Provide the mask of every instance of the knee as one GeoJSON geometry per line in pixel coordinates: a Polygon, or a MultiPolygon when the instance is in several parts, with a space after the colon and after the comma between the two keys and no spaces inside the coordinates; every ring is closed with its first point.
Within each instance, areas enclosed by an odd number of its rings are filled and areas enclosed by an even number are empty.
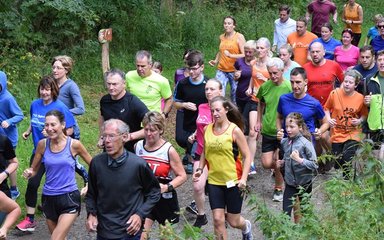
{"type": "Polygon", "coordinates": [[[241,219],[239,215],[238,217],[232,218],[228,218],[227,221],[232,228],[234,228],[241,229],[245,223],[244,220],[242,224],[241,219]]]}
{"type": "Polygon", "coordinates": [[[194,182],[193,185],[193,189],[195,193],[195,194],[200,195],[200,194],[203,195],[205,190],[205,181],[203,181],[202,179],[197,182],[194,182]]]}
{"type": "MultiPolygon", "coordinates": [[[[249,132],[248,138],[252,140],[256,140],[256,135],[257,137],[256,132],[254,129],[250,129],[249,132]]],[[[256,145],[256,142],[255,143],[256,145]]]]}

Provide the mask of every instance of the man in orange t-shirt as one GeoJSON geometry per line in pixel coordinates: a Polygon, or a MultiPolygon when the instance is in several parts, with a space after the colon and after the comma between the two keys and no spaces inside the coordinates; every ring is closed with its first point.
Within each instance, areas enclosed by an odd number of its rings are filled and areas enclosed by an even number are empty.
{"type": "Polygon", "coordinates": [[[292,46],[294,55],[294,60],[302,66],[307,62],[308,62],[308,49],[310,44],[313,40],[317,38],[317,36],[311,32],[307,31],[307,21],[305,17],[300,17],[296,22],[296,32],[294,32],[289,35],[288,34],[287,43],[292,46]]]}

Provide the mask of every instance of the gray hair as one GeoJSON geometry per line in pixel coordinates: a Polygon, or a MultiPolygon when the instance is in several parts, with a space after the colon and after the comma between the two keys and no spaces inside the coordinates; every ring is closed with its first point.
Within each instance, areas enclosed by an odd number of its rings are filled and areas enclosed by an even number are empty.
{"type": "Polygon", "coordinates": [[[256,44],[262,44],[264,45],[268,48],[270,48],[271,45],[269,39],[265,37],[263,37],[259,38],[256,42],[256,44]]]}
{"type": "Polygon", "coordinates": [[[249,40],[244,44],[244,48],[248,48],[251,49],[256,50],[256,41],[254,40],[249,40]]]}
{"type": "Polygon", "coordinates": [[[293,50],[290,44],[286,44],[282,45],[279,49],[279,51],[282,49],[286,49],[290,56],[291,55],[293,54],[293,50]]]}
{"type": "Polygon", "coordinates": [[[106,121],[105,121],[102,128],[103,132],[105,130],[106,126],[111,125],[116,125],[119,134],[129,133],[130,130],[128,125],[126,123],[119,119],[110,119],[106,121]]]}
{"type": "Polygon", "coordinates": [[[112,69],[108,70],[108,71],[104,73],[104,81],[106,81],[109,76],[113,76],[116,75],[120,76],[122,81],[125,81],[125,74],[122,70],[118,69],[112,69]]]}
{"type": "Polygon", "coordinates": [[[346,71],[344,75],[346,76],[344,77],[349,76],[355,79],[355,85],[358,85],[363,77],[362,76],[357,70],[353,69],[350,69],[346,70],[346,71]]]}
{"type": "Polygon", "coordinates": [[[277,57],[272,57],[274,58],[269,59],[267,63],[266,64],[267,68],[276,67],[280,70],[284,70],[284,63],[281,59],[277,57]]]}
{"type": "Polygon", "coordinates": [[[148,62],[151,66],[152,62],[152,56],[150,52],[145,50],[141,50],[137,52],[135,58],[135,62],[138,59],[142,59],[146,57],[148,60],[148,62]]]}

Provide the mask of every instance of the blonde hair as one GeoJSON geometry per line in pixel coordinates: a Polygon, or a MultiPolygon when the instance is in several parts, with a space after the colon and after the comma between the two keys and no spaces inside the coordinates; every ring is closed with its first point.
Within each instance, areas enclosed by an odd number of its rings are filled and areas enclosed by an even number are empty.
{"type": "Polygon", "coordinates": [[[162,135],[164,133],[165,125],[164,117],[159,112],[155,111],[148,111],[143,118],[142,123],[144,127],[149,124],[155,127],[160,131],[160,135],[162,135]]]}
{"type": "Polygon", "coordinates": [[[288,114],[285,121],[295,122],[298,126],[302,128],[302,130],[300,131],[302,135],[310,141],[312,141],[312,137],[310,132],[307,126],[301,113],[296,112],[292,112],[288,114]]]}
{"type": "Polygon", "coordinates": [[[55,56],[52,61],[52,62],[51,66],[52,64],[53,66],[56,61],[60,61],[67,72],[67,76],[68,75],[71,73],[74,62],[72,58],[66,55],[58,55],[60,56],[55,56]]]}

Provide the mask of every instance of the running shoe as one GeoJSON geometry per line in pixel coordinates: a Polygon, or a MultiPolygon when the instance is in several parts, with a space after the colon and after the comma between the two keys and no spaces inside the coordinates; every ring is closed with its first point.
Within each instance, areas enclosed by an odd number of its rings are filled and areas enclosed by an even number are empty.
{"type": "Polygon", "coordinates": [[[20,223],[16,225],[17,229],[18,229],[24,232],[32,232],[36,229],[35,228],[37,225],[36,221],[29,221],[31,220],[27,217],[25,217],[25,219],[20,222],[20,223]]]}
{"type": "Polygon", "coordinates": [[[16,200],[20,195],[20,193],[17,187],[15,188],[17,189],[12,189],[10,190],[11,194],[11,198],[14,200],[16,200]]]}
{"type": "Polygon", "coordinates": [[[191,213],[197,215],[198,212],[197,207],[195,201],[192,201],[189,206],[186,207],[186,210],[191,213]]]}
{"type": "Polygon", "coordinates": [[[273,195],[273,201],[278,202],[282,202],[283,200],[283,191],[279,189],[275,189],[273,195]]]}
{"type": "Polygon", "coordinates": [[[246,225],[247,225],[246,229],[248,230],[245,234],[243,231],[242,235],[242,239],[245,240],[253,240],[252,227],[252,225],[250,221],[249,220],[245,220],[246,225]]]}
{"type": "Polygon", "coordinates": [[[193,172],[193,164],[192,163],[188,163],[186,167],[186,173],[188,174],[192,174],[193,172]]]}
{"type": "Polygon", "coordinates": [[[251,165],[250,170],[248,174],[249,175],[255,175],[256,173],[256,167],[253,165],[251,165]]]}
{"type": "Polygon", "coordinates": [[[196,227],[200,228],[208,223],[208,221],[206,216],[205,214],[203,215],[197,215],[197,217],[195,223],[194,222],[193,226],[196,227]]]}
{"type": "Polygon", "coordinates": [[[187,154],[185,155],[184,156],[182,160],[183,165],[187,165],[189,162],[188,155],[187,154]]]}

